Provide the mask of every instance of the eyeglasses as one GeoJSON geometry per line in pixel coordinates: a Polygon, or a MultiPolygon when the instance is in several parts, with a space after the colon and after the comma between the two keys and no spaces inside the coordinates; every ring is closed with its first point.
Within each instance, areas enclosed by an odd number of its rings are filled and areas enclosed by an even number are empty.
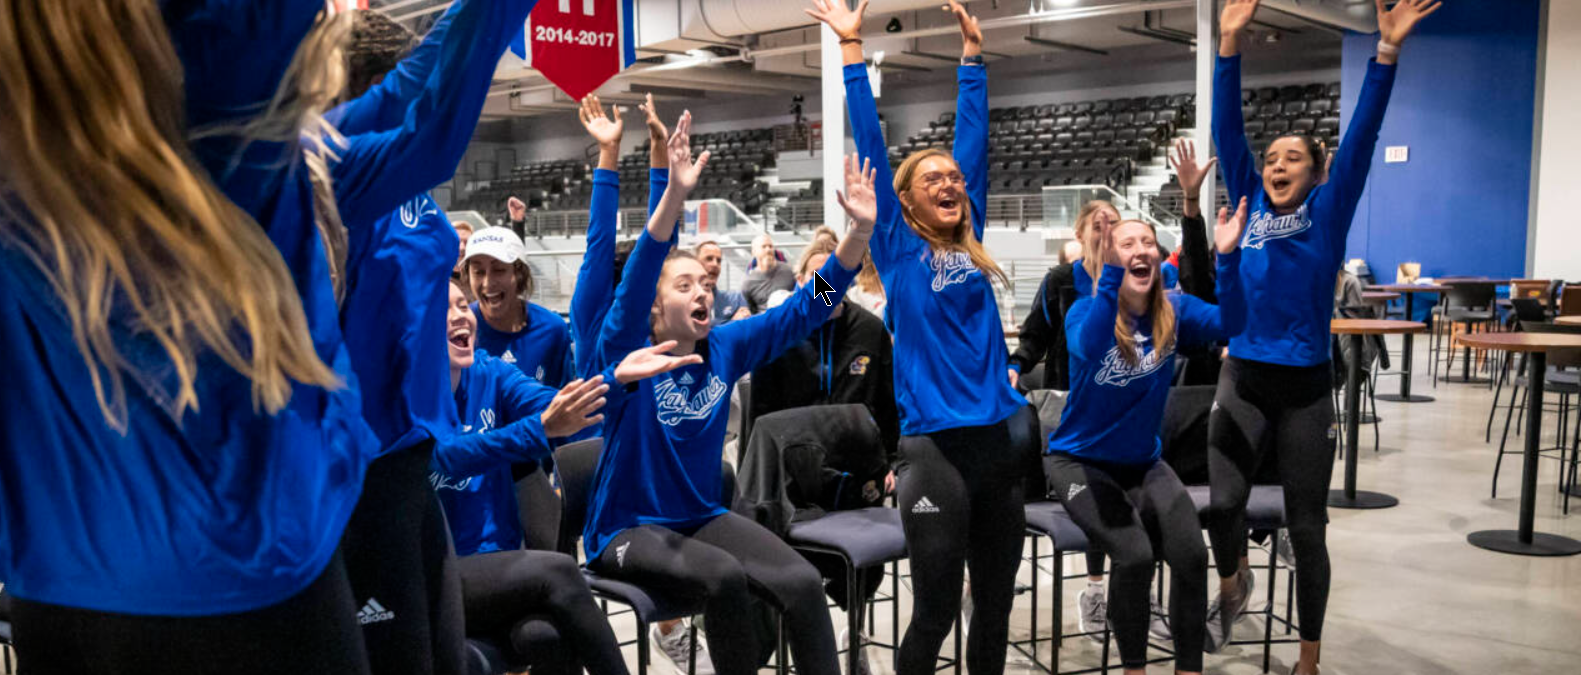
{"type": "Polygon", "coordinates": [[[937,172],[930,172],[923,174],[920,178],[920,182],[924,188],[931,189],[939,186],[947,182],[962,186],[966,186],[966,181],[964,176],[959,170],[947,173],[937,172]]]}

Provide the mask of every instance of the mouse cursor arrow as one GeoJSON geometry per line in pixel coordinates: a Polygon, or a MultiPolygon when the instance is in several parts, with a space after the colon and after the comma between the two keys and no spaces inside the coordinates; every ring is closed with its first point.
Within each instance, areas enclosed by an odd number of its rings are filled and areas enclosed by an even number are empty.
{"type": "Polygon", "coordinates": [[[836,291],[821,275],[815,272],[815,278],[813,286],[813,294],[827,306],[832,306],[832,296],[836,291]]]}

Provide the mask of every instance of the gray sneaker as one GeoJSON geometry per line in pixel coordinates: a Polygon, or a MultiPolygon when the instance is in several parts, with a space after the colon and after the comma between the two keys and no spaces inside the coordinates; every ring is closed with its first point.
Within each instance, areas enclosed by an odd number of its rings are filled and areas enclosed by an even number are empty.
{"type": "MultiPolygon", "coordinates": [[[[651,640],[674,665],[681,675],[688,675],[692,672],[689,667],[692,655],[692,640],[690,628],[684,622],[668,635],[664,635],[656,623],[651,629],[651,640]]],[[[715,671],[704,642],[699,642],[696,646],[696,660],[695,675],[714,675],[715,671]]]]}
{"type": "Polygon", "coordinates": [[[1209,641],[1216,648],[1208,651],[1215,651],[1233,638],[1233,626],[1240,619],[1255,588],[1255,576],[1248,570],[1237,574],[1237,593],[1226,600],[1221,592],[1210,607],[1208,625],[1209,641]]]}
{"type": "MultiPolygon", "coordinates": [[[[872,675],[873,671],[869,651],[867,646],[869,639],[865,634],[859,633],[863,647],[856,651],[856,671],[858,675],[872,675]]],[[[849,629],[844,629],[841,634],[840,645],[842,650],[850,650],[850,640],[849,629]]],[[[851,652],[847,651],[848,659],[851,652]]]]}
{"type": "Polygon", "coordinates": [[[1170,626],[1168,613],[1155,594],[1152,599],[1150,608],[1151,616],[1149,631],[1150,635],[1157,640],[1167,642],[1173,639],[1172,630],[1170,626]]]}
{"type": "Polygon", "coordinates": [[[1107,595],[1103,586],[1095,586],[1090,584],[1080,594],[1078,598],[1079,616],[1079,628],[1088,638],[1101,643],[1104,639],[1104,633],[1107,628],[1107,595]]]}
{"type": "Polygon", "coordinates": [[[1291,569],[1295,569],[1296,563],[1293,547],[1287,528],[1280,528],[1277,533],[1278,541],[1278,558],[1285,566],[1291,569]]]}

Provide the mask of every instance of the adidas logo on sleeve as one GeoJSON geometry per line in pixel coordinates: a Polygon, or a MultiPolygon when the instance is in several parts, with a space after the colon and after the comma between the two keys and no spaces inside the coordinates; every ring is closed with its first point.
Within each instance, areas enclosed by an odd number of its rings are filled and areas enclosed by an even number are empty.
{"type": "Polygon", "coordinates": [[[915,514],[922,514],[939,513],[940,509],[935,505],[926,496],[922,496],[915,504],[910,511],[915,514]]]}
{"type": "Polygon", "coordinates": [[[357,614],[360,625],[365,625],[392,620],[395,618],[394,612],[388,610],[374,598],[370,598],[364,606],[359,610],[357,614]]]}
{"type": "Polygon", "coordinates": [[[1072,500],[1081,492],[1086,489],[1087,486],[1083,484],[1071,484],[1066,498],[1066,502],[1072,500]]]}

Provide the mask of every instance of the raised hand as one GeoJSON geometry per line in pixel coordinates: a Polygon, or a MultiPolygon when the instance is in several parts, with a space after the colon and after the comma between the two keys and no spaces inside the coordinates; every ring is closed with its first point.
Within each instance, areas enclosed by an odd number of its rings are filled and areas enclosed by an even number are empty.
{"type": "Polygon", "coordinates": [[[960,28],[963,41],[963,56],[972,56],[981,53],[981,47],[983,40],[983,34],[980,28],[978,20],[975,16],[971,16],[957,0],[949,0],[948,4],[943,7],[944,11],[953,13],[960,24],[960,28]]]}
{"type": "Polygon", "coordinates": [[[645,114],[645,121],[651,141],[654,145],[664,145],[670,133],[657,114],[652,94],[647,93],[645,102],[638,104],[638,109],[645,114]]]}
{"type": "Polygon", "coordinates": [[[684,356],[673,356],[666,353],[677,346],[677,341],[670,340],[631,352],[617,365],[614,375],[618,383],[627,384],[661,374],[684,366],[702,363],[702,357],[696,353],[684,356]]]}
{"type": "Polygon", "coordinates": [[[1201,186],[1205,178],[1217,162],[1217,158],[1209,159],[1206,163],[1198,164],[1193,142],[1185,139],[1178,139],[1175,143],[1173,152],[1168,157],[1169,165],[1176,173],[1188,199],[1195,198],[1199,196],[1201,186]]]}
{"type": "Polygon", "coordinates": [[[670,186],[679,190],[681,195],[689,194],[696,186],[711,153],[706,150],[693,161],[690,144],[691,114],[687,110],[681,117],[667,142],[668,161],[671,168],[670,186]]]}
{"type": "Polygon", "coordinates": [[[1220,19],[1220,27],[1221,35],[1237,34],[1248,26],[1253,18],[1260,4],[1260,0],[1225,0],[1220,19]]]}
{"type": "Polygon", "coordinates": [[[1383,0],[1375,0],[1380,36],[1382,40],[1398,47],[1412,31],[1418,22],[1438,10],[1442,4],[1440,0],[1399,0],[1392,9],[1385,10],[1383,0]]]}
{"type": "Polygon", "coordinates": [[[617,106],[612,106],[613,118],[606,114],[596,94],[590,94],[583,98],[578,112],[580,121],[589,134],[600,145],[618,145],[623,131],[623,121],[620,116],[623,111],[617,106]]]}
{"type": "Polygon", "coordinates": [[[523,221],[526,217],[527,205],[515,196],[511,196],[507,201],[507,210],[510,221],[523,221]]]}
{"type": "Polygon", "coordinates": [[[876,220],[876,195],[874,184],[876,170],[871,167],[868,161],[860,159],[856,153],[851,153],[845,163],[845,190],[836,192],[837,200],[855,224],[852,232],[870,234],[876,220]]]}
{"type": "Polygon", "coordinates": [[[594,414],[605,405],[604,395],[610,387],[602,382],[602,375],[586,380],[573,380],[559,391],[541,415],[540,419],[546,436],[552,438],[566,437],[603,420],[603,414],[594,414]]]}
{"type": "Polygon", "coordinates": [[[1116,227],[1112,225],[1104,228],[1099,237],[1104,258],[1104,264],[1108,266],[1124,267],[1123,260],[1115,240],[1113,233],[1116,227]]]}
{"type": "Polygon", "coordinates": [[[814,6],[803,10],[808,14],[829,26],[841,40],[859,39],[862,25],[862,18],[868,5],[868,0],[862,0],[855,10],[849,9],[843,0],[812,0],[814,6]]]}
{"type": "Polygon", "coordinates": [[[1229,216],[1227,207],[1220,207],[1214,231],[1215,246],[1219,254],[1229,254],[1236,250],[1243,234],[1247,218],[1247,198],[1242,197],[1233,217],[1229,216]]]}

